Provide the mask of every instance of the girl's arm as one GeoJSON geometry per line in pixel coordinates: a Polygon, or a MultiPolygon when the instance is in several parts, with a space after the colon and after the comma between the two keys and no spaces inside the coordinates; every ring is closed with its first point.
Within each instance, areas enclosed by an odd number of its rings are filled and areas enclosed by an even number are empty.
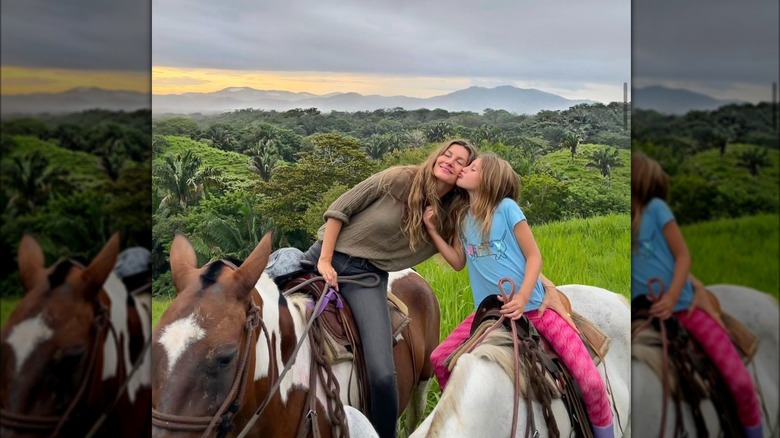
{"type": "Polygon", "coordinates": [[[665,293],[650,307],[650,314],[663,319],[670,317],[673,313],[673,309],[680,297],[686,281],[690,274],[691,259],[686,244],[676,220],[673,220],[666,223],[662,230],[666,241],[675,260],[674,273],[671,283],[665,293]]]}
{"type": "Polygon", "coordinates": [[[327,220],[324,232],[322,246],[320,256],[317,265],[317,269],[324,279],[326,283],[338,291],[338,276],[335,270],[332,266],[332,260],[336,242],[343,224],[343,222],[330,216],[327,220]]]}
{"type": "Polygon", "coordinates": [[[460,239],[456,234],[453,239],[454,245],[448,244],[439,234],[433,221],[434,212],[433,207],[428,206],[424,212],[423,219],[426,229],[432,240],[436,248],[446,261],[451,265],[454,270],[458,271],[462,270],[466,263],[465,256],[460,239]]]}
{"type": "Polygon", "coordinates": [[[539,278],[542,266],[542,257],[530,228],[526,220],[522,220],[514,226],[514,235],[526,259],[525,276],[521,285],[512,300],[502,306],[501,313],[506,316],[514,320],[520,318],[535,286],[536,282],[539,278]]]}

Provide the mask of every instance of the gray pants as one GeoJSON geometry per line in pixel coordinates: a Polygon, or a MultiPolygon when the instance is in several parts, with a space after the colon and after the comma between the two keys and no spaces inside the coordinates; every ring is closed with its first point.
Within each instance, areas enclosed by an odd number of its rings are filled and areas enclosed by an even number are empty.
{"type": "MultiPolygon", "coordinates": [[[[398,398],[392,348],[392,332],[387,301],[387,290],[388,274],[374,266],[365,259],[334,252],[332,265],[339,276],[355,275],[370,272],[380,275],[380,283],[376,287],[370,288],[348,283],[340,284],[339,291],[350,307],[357,327],[363,348],[368,375],[371,411],[369,417],[380,437],[385,438],[395,437],[398,409],[398,398]]],[[[322,242],[318,241],[302,256],[316,265],[320,255],[322,242]]]]}

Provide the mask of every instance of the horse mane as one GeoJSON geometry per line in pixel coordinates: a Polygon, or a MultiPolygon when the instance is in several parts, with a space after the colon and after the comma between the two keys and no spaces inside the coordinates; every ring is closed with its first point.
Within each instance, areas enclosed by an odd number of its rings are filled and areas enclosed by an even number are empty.
{"type": "MultiPolygon", "coordinates": [[[[476,359],[494,363],[499,366],[514,385],[514,362],[513,333],[502,326],[487,334],[483,341],[468,354],[475,357],[476,359]]],[[[437,431],[446,417],[452,414],[457,410],[458,402],[466,396],[465,391],[468,384],[471,380],[471,374],[468,369],[462,370],[456,374],[454,368],[452,376],[447,385],[447,396],[440,399],[429,430],[429,436],[436,436],[437,431]]],[[[546,383],[552,392],[552,398],[560,398],[560,392],[552,380],[548,379],[546,383]]],[[[525,379],[521,379],[519,383],[520,397],[525,397],[528,387],[525,379]]],[[[473,363],[461,361],[465,354],[458,361],[461,366],[473,363]]],[[[521,360],[520,367],[526,366],[521,360]]],[[[521,375],[527,375],[523,370],[521,375]]]]}
{"type": "MultiPolygon", "coordinates": [[[[657,375],[660,382],[663,378],[664,371],[661,350],[662,339],[660,332],[651,327],[646,327],[632,340],[631,349],[631,358],[644,363],[657,375]]],[[[667,375],[669,385],[670,393],[676,393],[678,385],[677,378],[677,374],[674,365],[671,361],[668,364],[669,369],[667,375]]]]}

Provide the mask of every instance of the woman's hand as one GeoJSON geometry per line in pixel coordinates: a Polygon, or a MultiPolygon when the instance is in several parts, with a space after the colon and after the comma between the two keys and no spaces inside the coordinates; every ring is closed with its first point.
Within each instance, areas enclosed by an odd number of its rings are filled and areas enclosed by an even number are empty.
{"type": "Polygon", "coordinates": [[[498,295],[499,300],[504,303],[501,308],[501,314],[513,320],[517,320],[523,315],[525,306],[526,306],[528,299],[524,297],[518,290],[509,302],[505,302],[503,295],[498,295]]]}
{"type": "Polygon", "coordinates": [[[338,285],[338,276],[335,270],[332,265],[330,260],[320,258],[317,265],[317,269],[320,274],[328,285],[337,291],[339,290],[338,285]]]}
{"type": "Polygon", "coordinates": [[[426,228],[429,232],[436,231],[436,226],[434,222],[434,208],[431,206],[427,206],[424,211],[423,216],[423,221],[426,228]]]}

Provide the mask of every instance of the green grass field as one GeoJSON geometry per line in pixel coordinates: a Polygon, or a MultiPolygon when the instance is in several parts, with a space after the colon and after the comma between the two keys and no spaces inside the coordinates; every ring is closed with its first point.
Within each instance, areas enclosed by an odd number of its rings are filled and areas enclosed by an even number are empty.
{"type": "Polygon", "coordinates": [[[726,283],[748,286],[771,294],[777,298],[780,291],[780,273],[778,269],[780,262],[780,215],[758,215],[754,216],[699,223],[681,227],[692,258],[692,273],[706,284],[726,283]]]}

